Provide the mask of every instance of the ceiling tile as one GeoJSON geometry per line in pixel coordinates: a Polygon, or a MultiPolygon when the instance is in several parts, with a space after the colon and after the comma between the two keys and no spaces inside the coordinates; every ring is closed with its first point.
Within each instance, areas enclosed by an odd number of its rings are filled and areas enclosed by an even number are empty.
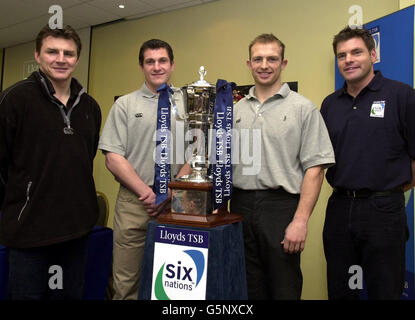
{"type": "Polygon", "coordinates": [[[130,16],[132,15],[150,11],[150,10],[154,9],[152,6],[145,2],[138,0],[115,0],[111,1],[99,0],[92,0],[89,5],[99,8],[117,16],[121,17],[130,16]],[[126,8],[122,9],[117,6],[122,3],[126,8]]]}
{"type": "Polygon", "coordinates": [[[34,19],[17,24],[6,29],[0,29],[0,48],[12,46],[21,43],[29,42],[34,40],[41,29],[47,22],[49,18],[48,15],[44,15],[44,16],[34,19]]]}
{"type": "Polygon", "coordinates": [[[87,23],[90,25],[95,25],[110,21],[117,20],[121,18],[121,16],[112,14],[112,13],[94,6],[90,3],[77,5],[77,6],[70,8],[64,10],[64,22],[65,20],[65,16],[69,16],[75,18],[79,20],[87,23]]]}
{"type": "MultiPolygon", "coordinates": [[[[188,2],[192,2],[189,0],[143,0],[148,3],[153,7],[158,8],[166,8],[179,5],[182,5],[188,2]]],[[[201,2],[198,0],[199,4],[201,2]]]]}
{"type": "Polygon", "coordinates": [[[6,0],[0,0],[0,48],[11,46],[33,40],[41,28],[48,22],[51,15],[48,12],[50,6],[56,4],[60,5],[63,9],[63,20],[64,24],[70,24],[73,28],[78,29],[85,27],[104,23],[124,18],[130,19],[139,18],[181,8],[219,0],[6,0]],[[122,9],[118,8],[118,4],[124,4],[126,8],[122,9]]]}

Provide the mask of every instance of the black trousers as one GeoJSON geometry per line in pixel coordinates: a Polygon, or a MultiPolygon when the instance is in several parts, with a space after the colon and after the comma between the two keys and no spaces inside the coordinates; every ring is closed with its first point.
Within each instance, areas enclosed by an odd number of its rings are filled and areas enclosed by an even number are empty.
{"type": "Polygon", "coordinates": [[[80,300],[83,296],[84,279],[86,270],[86,263],[88,243],[88,235],[81,238],[48,246],[34,248],[20,249],[8,248],[9,260],[9,269],[8,298],[12,300],[80,300]]]}
{"type": "Polygon", "coordinates": [[[367,287],[368,299],[400,299],[404,288],[405,270],[405,244],[409,236],[405,210],[405,202],[403,193],[397,193],[385,196],[373,196],[365,198],[353,198],[333,194],[329,199],[327,208],[323,234],[324,250],[327,262],[328,299],[359,299],[360,293],[356,276],[358,276],[356,266],[362,270],[363,281],[367,287]]]}
{"type": "Polygon", "coordinates": [[[290,194],[281,189],[275,190],[248,191],[234,188],[232,193],[231,212],[243,215],[243,230],[247,277],[248,299],[300,299],[302,288],[302,275],[300,267],[300,254],[288,254],[283,251],[283,247],[280,243],[284,237],[286,228],[292,220],[298,204],[299,196],[290,194]]]}

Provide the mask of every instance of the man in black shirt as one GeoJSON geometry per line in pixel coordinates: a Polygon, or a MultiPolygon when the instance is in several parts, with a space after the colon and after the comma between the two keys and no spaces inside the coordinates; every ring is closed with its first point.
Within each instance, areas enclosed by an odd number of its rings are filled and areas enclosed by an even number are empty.
{"type": "Polygon", "coordinates": [[[32,73],[28,78],[15,84],[0,94],[0,173],[5,186],[5,196],[0,215],[0,243],[8,247],[9,255],[9,273],[8,290],[10,299],[82,299],[88,239],[88,235],[98,218],[98,208],[93,175],[93,162],[97,149],[101,120],[101,113],[97,102],[85,92],[81,84],[71,76],[78,64],[81,44],[78,34],[69,26],[59,29],[51,29],[47,25],[39,32],[36,42],[35,58],[39,65],[40,70],[32,73]],[[49,284],[52,276],[56,277],[57,286],[49,284]]]}
{"type": "Polygon", "coordinates": [[[343,87],[327,97],[322,103],[321,112],[326,123],[335,153],[336,165],[328,169],[326,178],[334,190],[328,203],[323,234],[324,247],[327,263],[328,295],[330,299],[359,299],[359,291],[348,283],[353,274],[351,267],[358,266],[363,270],[363,277],[366,284],[369,299],[400,299],[403,291],[405,272],[405,244],[408,238],[408,229],[406,220],[404,192],[414,186],[415,132],[415,90],[408,85],[383,77],[380,71],[374,71],[373,65],[376,60],[375,43],[369,32],[363,29],[352,29],[347,27],[334,37],[333,46],[339,70],[345,80],[343,87]]]}

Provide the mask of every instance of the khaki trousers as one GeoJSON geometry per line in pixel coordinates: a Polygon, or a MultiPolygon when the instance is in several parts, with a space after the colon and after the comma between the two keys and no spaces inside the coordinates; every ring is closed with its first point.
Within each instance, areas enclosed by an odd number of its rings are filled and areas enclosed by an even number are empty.
{"type": "Polygon", "coordinates": [[[145,243],[147,226],[149,221],[153,218],[148,215],[142,204],[138,199],[136,195],[121,185],[115,207],[114,224],[113,269],[114,300],[137,300],[145,243]]]}

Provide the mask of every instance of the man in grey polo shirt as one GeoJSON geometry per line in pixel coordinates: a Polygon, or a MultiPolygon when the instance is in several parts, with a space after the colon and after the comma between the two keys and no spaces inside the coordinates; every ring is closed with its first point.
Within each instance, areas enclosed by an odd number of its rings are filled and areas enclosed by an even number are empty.
{"type": "MultiPolygon", "coordinates": [[[[155,194],[152,189],[155,174],[153,153],[156,145],[155,136],[157,122],[158,98],[157,88],[165,83],[169,83],[170,76],[174,69],[174,58],[172,49],[168,43],[157,39],[144,42],[140,49],[139,62],[145,78],[145,82],[140,89],[117,99],[110,111],[103,130],[98,147],[104,152],[106,159],[106,166],[120,184],[115,210],[114,223],[113,276],[115,293],[113,298],[117,300],[126,299],[132,300],[138,298],[138,291],[147,225],[149,221],[161,213],[168,203],[169,199],[155,206],[155,194]]],[[[171,97],[172,107],[171,126],[172,138],[175,134],[176,122],[180,117],[176,117],[176,109],[183,110],[182,96],[179,89],[173,88],[174,93],[171,97]]],[[[172,174],[177,173],[177,166],[172,166],[172,174]]]]}
{"type": "Polygon", "coordinates": [[[233,191],[230,211],[243,215],[243,221],[248,290],[248,299],[301,299],[302,275],[300,267],[300,254],[304,248],[307,231],[307,223],[319,195],[324,176],[323,169],[335,163],[334,154],[326,127],[319,111],[310,100],[290,90],[287,84],[281,83],[281,73],[288,63],[284,58],[284,44],[272,34],[262,34],[254,39],[249,46],[249,58],[247,65],[252,74],[255,84],[250,90],[248,95],[237,103],[234,108],[235,146],[240,146],[239,157],[233,157],[233,191]]]}

